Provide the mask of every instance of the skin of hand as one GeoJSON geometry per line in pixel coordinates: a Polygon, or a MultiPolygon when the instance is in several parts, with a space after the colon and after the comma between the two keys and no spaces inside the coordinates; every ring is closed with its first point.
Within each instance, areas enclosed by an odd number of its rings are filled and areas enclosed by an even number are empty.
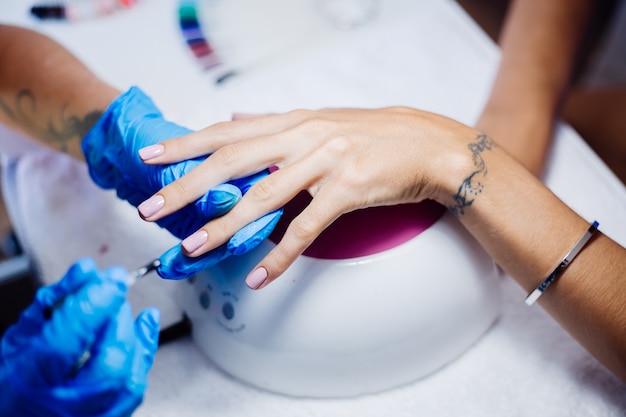
{"type": "Polygon", "coordinates": [[[109,105],[121,92],[105,83],[65,48],[50,38],[28,29],[6,25],[0,25],[0,122],[51,148],[67,153],[80,160],[84,159],[81,147],[81,141],[84,136],[93,126],[109,105]]]}
{"type": "Polygon", "coordinates": [[[595,5],[593,0],[562,0],[554,1],[532,0],[516,0],[509,6],[499,43],[502,51],[498,70],[488,100],[476,124],[477,128],[495,140],[521,163],[537,176],[541,175],[557,118],[564,98],[569,88],[581,45],[590,22],[590,17],[595,5]]]}
{"type": "MultiPolygon", "coordinates": [[[[450,210],[503,269],[527,291],[532,291],[555,267],[590,224],[566,206],[535,177],[493,141],[476,130],[444,117],[408,108],[397,107],[376,110],[334,109],[317,111],[299,110],[283,114],[216,124],[187,136],[153,145],[147,164],[168,163],[212,152],[212,156],[184,177],[158,192],[166,200],[163,209],[148,220],[153,221],[182,207],[216,184],[272,165],[280,168],[253,186],[239,204],[227,214],[206,224],[199,232],[204,238],[187,254],[197,256],[221,244],[243,225],[284,204],[302,189],[314,196],[309,206],[292,221],[281,242],[253,269],[245,281],[253,288],[263,288],[283,272],[326,226],[342,214],[363,207],[415,202],[428,198],[438,201],[450,210]]],[[[568,331],[597,358],[626,382],[626,289],[622,276],[626,266],[626,250],[598,232],[561,276],[539,300],[540,304],[568,331]]]]}
{"type": "Polygon", "coordinates": [[[154,221],[187,205],[186,200],[209,184],[227,178],[238,178],[245,170],[273,166],[280,168],[253,186],[229,215],[215,220],[181,242],[185,251],[189,256],[197,256],[217,247],[233,235],[235,225],[245,225],[275,208],[281,207],[304,188],[316,198],[290,225],[281,242],[261,263],[268,275],[264,285],[279,276],[297,258],[319,233],[343,213],[365,207],[418,201],[439,194],[433,184],[422,180],[444,155],[442,149],[453,147],[456,143],[448,140],[442,125],[454,130],[462,125],[436,115],[419,112],[406,108],[389,108],[371,111],[344,109],[315,112],[300,111],[215,125],[195,134],[184,136],[186,144],[176,140],[164,141],[165,153],[148,160],[152,164],[180,158],[210,149],[217,151],[195,169],[153,197],[163,196],[166,202],[161,210],[145,220],[154,221]],[[305,141],[293,140],[293,137],[311,138],[305,141]],[[419,124],[422,129],[412,131],[414,124],[419,124]],[[380,161],[393,161],[393,167],[380,161]],[[429,164],[414,164],[427,159],[429,164]],[[198,245],[199,237],[207,238],[198,245]],[[427,140],[431,137],[441,138],[437,140],[427,140]]]}

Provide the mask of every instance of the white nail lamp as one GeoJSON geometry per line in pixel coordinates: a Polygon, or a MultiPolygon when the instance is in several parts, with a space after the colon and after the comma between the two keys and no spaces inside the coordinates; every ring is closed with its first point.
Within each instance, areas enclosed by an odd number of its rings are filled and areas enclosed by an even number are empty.
{"type": "MultiPolygon", "coordinates": [[[[201,350],[219,367],[228,373],[258,387],[287,395],[311,397],[345,397],[378,392],[412,382],[433,372],[457,358],[482,336],[497,317],[499,273],[494,263],[451,214],[433,202],[361,210],[342,216],[277,280],[262,290],[254,291],[246,287],[244,280],[247,274],[275,244],[269,240],[247,254],[232,257],[202,272],[181,287],[179,299],[193,326],[193,338],[201,350]]],[[[302,194],[288,205],[272,239],[279,240],[287,225],[308,201],[308,195],[302,194]]]]}

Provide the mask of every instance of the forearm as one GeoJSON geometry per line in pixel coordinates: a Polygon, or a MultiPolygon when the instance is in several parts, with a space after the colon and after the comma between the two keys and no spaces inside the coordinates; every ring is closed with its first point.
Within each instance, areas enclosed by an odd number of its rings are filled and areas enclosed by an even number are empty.
{"type": "Polygon", "coordinates": [[[82,160],[83,156],[80,146],[81,139],[94,124],[117,95],[119,91],[101,80],[70,52],[50,38],[24,28],[0,25],[0,121],[49,147],[68,153],[82,160]]]}
{"type": "MultiPolygon", "coordinates": [[[[479,153],[488,171],[480,177],[481,191],[463,211],[456,211],[458,218],[503,269],[528,293],[550,274],[589,227],[589,223],[571,210],[527,171],[517,164],[499,147],[479,153]]],[[[562,276],[547,289],[538,302],[575,338],[592,354],[626,382],[626,294],[623,273],[626,269],[626,250],[598,232],[565,270],[562,276]]],[[[447,204],[452,207],[459,206],[453,198],[462,191],[463,180],[470,173],[476,171],[473,161],[469,159],[465,177],[459,174],[447,189],[447,204]]]]}
{"type": "Polygon", "coordinates": [[[499,42],[501,49],[501,59],[491,93],[478,126],[481,130],[485,131],[497,141],[532,172],[537,175],[541,172],[552,134],[553,124],[563,97],[569,85],[580,45],[588,25],[594,2],[587,0],[563,1],[516,0],[511,4],[499,42]]]}

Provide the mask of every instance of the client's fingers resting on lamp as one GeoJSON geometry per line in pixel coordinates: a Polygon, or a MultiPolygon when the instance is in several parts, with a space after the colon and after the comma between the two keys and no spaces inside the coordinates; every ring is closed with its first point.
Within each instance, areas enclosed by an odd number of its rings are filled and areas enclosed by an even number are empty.
{"type": "Polygon", "coordinates": [[[314,198],[308,207],[292,221],[281,242],[257,265],[246,281],[251,288],[261,288],[282,274],[325,228],[343,213],[366,207],[421,201],[433,197],[438,190],[435,170],[451,149],[467,146],[453,133],[473,130],[444,117],[406,108],[388,108],[376,110],[343,109],[314,111],[296,111],[280,115],[272,115],[213,125],[201,131],[159,144],[162,150],[144,161],[149,164],[168,163],[202,154],[213,153],[204,162],[175,182],[163,188],[153,197],[165,200],[157,213],[141,213],[146,220],[154,221],[179,209],[205,193],[207,189],[223,182],[242,177],[272,166],[279,169],[256,183],[230,212],[210,222],[182,241],[184,252],[192,257],[201,255],[221,245],[246,224],[284,205],[302,190],[307,190],[314,198]]]}

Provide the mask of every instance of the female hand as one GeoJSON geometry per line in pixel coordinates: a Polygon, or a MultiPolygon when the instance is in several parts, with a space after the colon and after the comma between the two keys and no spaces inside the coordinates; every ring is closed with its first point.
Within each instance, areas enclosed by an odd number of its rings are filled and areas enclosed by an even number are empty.
{"type": "Polygon", "coordinates": [[[201,131],[144,148],[139,153],[147,164],[171,163],[207,154],[212,155],[186,175],[157,192],[152,198],[162,198],[166,201],[157,213],[139,212],[145,220],[156,221],[187,205],[216,185],[274,166],[278,169],[254,185],[237,205],[227,214],[209,222],[182,242],[184,253],[193,258],[218,247],[245,225],[284,205],[302,190],[307,190],[313,197],[312,201],[291,223],[279,244],[258,264],[245,280],[253,290],[263,287],[283,273],[326,227],[342,214],[361,208],[415,202],[431,198],[445,205],[454,204],[449,196],[456,192],[463,178],[467,178],[468,143],[476,138],[477,131],[445,117],[404,107],[396,107],[375,110],[333,109],[315,111],[299,110],[279,115],[272,115],[216,124],[201,131]],[[453,158],[461,152],[464,158],[453,158]]]}

